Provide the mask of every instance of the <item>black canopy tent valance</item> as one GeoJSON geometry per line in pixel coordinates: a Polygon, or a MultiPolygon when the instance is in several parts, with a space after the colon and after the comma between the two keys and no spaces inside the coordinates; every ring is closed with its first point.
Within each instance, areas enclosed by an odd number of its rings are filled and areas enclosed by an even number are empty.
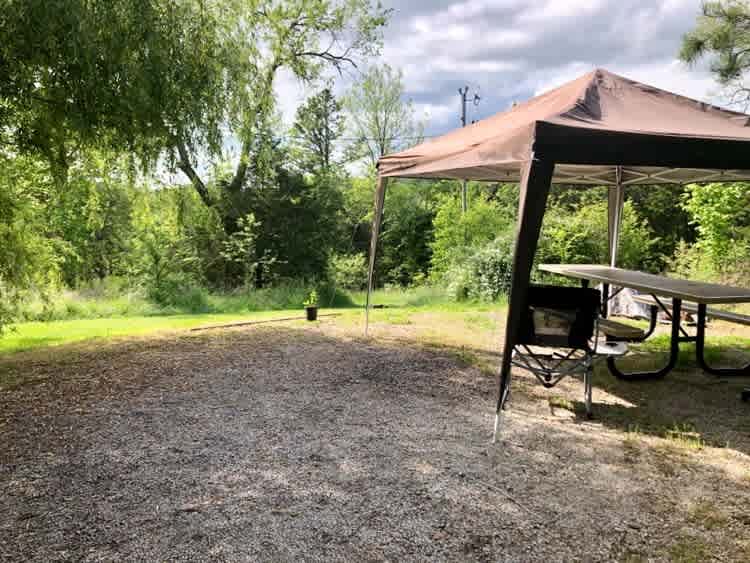
{"type": "Polygon", "coordinates": [[[629,185],[718,181],[750,180],[750,116],[723,109],[648,86],[599,69],[502,113],[399,153],[382,157],[379,161],[369,265],[366,325],[367,332],[376,251],[388,177],[458,179],[521,183],[512,277],[503,356],[499,377],[497,415],[504,407],[508,392],[512,350],[516,342],[532,266],[551,183],[609,186],[609,236],[611,265],[615,264],[625,187],[629,185]]]}

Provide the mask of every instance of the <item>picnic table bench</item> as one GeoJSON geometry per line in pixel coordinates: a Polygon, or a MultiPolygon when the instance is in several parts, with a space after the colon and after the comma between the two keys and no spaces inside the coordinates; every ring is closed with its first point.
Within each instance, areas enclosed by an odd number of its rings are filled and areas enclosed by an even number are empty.
{"type": "Polygon", "coordinates": [[[647,332],[637,327],[624,323],[618,322],[608,318],[599,318],[598,323],[598,327],[599,331],[611,340],[619,340],[631,342],[635,342],[643,340],[648,336],[647,332]]]}
{"type": "MultiPolygon", "coordinates": [[[[706,307],[706,314],[707,318],[712,318],[722,320],[733,323],[750,326],[750,315],[747,315],[706,307]]],[[[636,295],[632,297],[634,301],[650,306],[665,307],[671,311],[671,304],[665,303],[650,295],[636,295]]],[[[682,308],[684,311],[697,314],[699,311],[699,304],[682,301],[682,308]]]]}

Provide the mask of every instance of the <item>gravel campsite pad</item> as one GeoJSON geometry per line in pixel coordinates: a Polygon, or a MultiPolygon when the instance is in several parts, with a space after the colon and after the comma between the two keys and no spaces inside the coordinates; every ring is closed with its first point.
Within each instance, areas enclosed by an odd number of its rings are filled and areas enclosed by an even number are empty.
{"type": "MultiPolygon", "coordinates": [[[[24,370],[24,382],[3,390],[0,399],[0,561],[144,561],[439,560],[465,561],[674,560],[741,560],[750,554],[750,450],[747,441],[733,447],[670,448],[667,440],[552,412],[545,398],[524,374],[516,377],[512,407],[502,441],[490,444],[495,383],[490,374],[470,366],[443,350],[376,340],[367,342],[320,329],[264,328],[142,340],[82,349],[75,353],[19,356],[2,361],[1,370],[24,370]]],[[[559,391],[577,401],[581,385],[572,383],[559,391]]],[[[730,408],[747,408],[737,401],[730,408]]]]}

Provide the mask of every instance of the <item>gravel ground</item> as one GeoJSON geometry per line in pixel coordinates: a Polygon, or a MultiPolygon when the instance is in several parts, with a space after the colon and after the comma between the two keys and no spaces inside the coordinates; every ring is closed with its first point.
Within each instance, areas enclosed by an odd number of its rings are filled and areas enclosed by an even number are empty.
{"type": "MultiPolygon", "coordinates": [[[[0,402],[0,561],[414,561],[544,561],[677,560],[680,553],[703,553],[711,559],[739,561],[750,554],[750,459],[745,450],[708,448],[688,453],[660,445],[664,440],[631,434],[565,413],[555,415],[521,375],[501,442],[490,445],[495,384],[490,376],[438,350],[373,341],[365,342],[320,331],[268,327],[130,342],[64,355],[26,355],[0,365],[0,370],[24,369],[27,383],[1,392],[0,402]]],[[[580,394],[579,384],[563,391],[580,394]]]]}

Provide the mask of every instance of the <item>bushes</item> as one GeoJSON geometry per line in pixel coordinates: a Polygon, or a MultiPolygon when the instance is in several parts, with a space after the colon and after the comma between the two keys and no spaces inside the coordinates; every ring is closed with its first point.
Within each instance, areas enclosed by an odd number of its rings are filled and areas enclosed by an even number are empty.
{"type": "MultiPolygon", "coordinates": [[[[608,253],[607,202],[603,201],[583,206],[574,211],[556,208],[549,209],[545,217],[537,251],[537,263],[608,263],[608,253]]],[[[630,202],[626,202],[623,210],[618,257],[618,265],[627,268],[649,271],[657,271],[663,259],[652,250],[657,240],[647,223],[637,213],[630,202]]]]}
{"type": "Polygon", "coordinates": [[[148,297],[161,307],[187,313],[203,313],[210,312],[208,301],[208,292],[194,281],[191,276],[179,273],[171,273],[157,280],[158,282],[148,288],[148,297]]]}
{"type": "Polygon", "coordinates": [[[367,265],[365,255],[362,253],[351,255],[332,255],[329,261],[329,277],[337,287],[345,289],[356,290],[360,290],[366,288],[367,278],[367,265]]]}
{"type": "MultiPolygon", "coordinates": [[[[457,198],[447,196],[441,204],[434,221],[435,227],[435,239],[432,245],[433,255],[430,275],[434,281],[440,282],[447,273],[465,262],[477,249],[489,244],[502,232],[509,230],[514,224],[513,214],[515,210],[500,206],[494,202],[488,201],[482,197],[477,197],[470,201],[468,212],[463,213],[457,198]]],[[[451,275],[456,276],[454,271],[451,275]]]]}
{"type": "MultiPolygon", "coordinates": [[[[491,215],[492,203],[481,204],[473,217],[462,218],[454,215],[449,208],[441,209],[438,216],[445,212],[440,223],[442,227],[436,231],[436,259],[445,261],[434,265],[437,273],[448,265],[447,272],[441,276],[452,298],[493,301],[507,294],[509,290],[514,242],[513,222],[501,221],[491,215]],[[489,235],[489,228],[501,226],[501,235],[489,243],[477,244],[489,235]],[[471,245],[460,247],[460,227],[473,231],[462,239],[471,245]]],[[[537,263],[606,263],[608,259],[607,204],[603,201],[581,206],[574,210],[561,207],[552,207],[547,211],[537,250],[537,263]]],[[[624,267],[653,271],[660,260],[652,250],[656,239],[647,224],[627,201],[623,216],[618,263],[624,267]]],[[[547,276],[535,271],[532,276],[542,282],[547,276]]]]}
{"type": "Polygon", "coordinates": [[[513,246],[511,233],[506,232],[491,243],[483,247],[462,264],[455,265],[445,277],[449,295],[456,300],[474,299],[485,301],[494,301],[508,293],[510,286],[513,246]]]}
{"type": "Polygon", "coordinates": [[[698,242],[689,250],[683,245],[676,254],[672,267],[686,269],[686,263],[692,262],[691,273],[706,275],[713,278],[744,285],[750,277],[750,184],[738,183],[734,184],[688,185],[683,202],[684,209],[690,214],[693,223],[698,229],[698,242]]]}
{"type": "Polygon", "coordinates": [[[105,279],[75,291],[69,290],[28,299],[24,302],[17,318],[18,321],[49,321],[58,320],[210,313],[223,314],[276,310],[301,310],[303,301],[313,289],[318,292],[320,307],[348,307],[354,305],[349,295],[328,282],[308,283],[297,281],[281,282],[274,286],[260,289],[248,288],[239,288],[232,291],[211,293],[187,279],[170,278],[157,292],[141,287],[127,285],[124,279],[105,279]]]}

